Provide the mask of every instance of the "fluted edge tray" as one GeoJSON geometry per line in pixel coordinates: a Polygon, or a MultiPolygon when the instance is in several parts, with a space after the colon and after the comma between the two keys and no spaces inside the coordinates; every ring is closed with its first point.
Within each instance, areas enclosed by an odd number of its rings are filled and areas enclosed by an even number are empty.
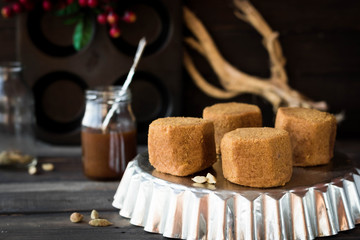
{"type": "Polygon", "coordinates": [[[217,176],[217,185],[198,185],[191,182],[190,177],[186,178],[176,177],[159,173],[148,164],[148,154],[146,152],[139,155],[129,163],[114,197],[113,206],[120,209],[120,215],[130,219],[131,224],[144,227],[145,231],[162,234],[166,237],[186,239],[264,239],[268,240],[285,239],[312,239],[319,236],[327,236],[334,235],[341,231],[352,229],[360,222],[360,170],[346,160],[347,164],[334,164],[325,168],[326,172],[323,178],[330,178],[329,181],[318,182],[321,174],[325,172],[323,168],[296,168],[291,181],[285,187],[269,189],[257,189],[243,187],[230,183],[221,177],[221,165],[218,161],[209,171],[217,176]],[[311,186],[298,186],[299,182],[304,182],[311,186]],[[308,179],[316,178],[312,181],[308,179]]]}

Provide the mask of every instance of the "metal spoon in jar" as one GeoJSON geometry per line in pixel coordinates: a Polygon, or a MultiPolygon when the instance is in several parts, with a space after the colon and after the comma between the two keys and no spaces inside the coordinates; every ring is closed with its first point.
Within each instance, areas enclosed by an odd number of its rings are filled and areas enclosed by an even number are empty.
{"type": "MultiPolygon", "coordinates": [[[[143,37],[139,42],[139,44],[135,55],[134,60],[126,79],[120,91],[120,96],[125,93],[130,84],[132,80],[137,66],[142,54],[147,42],[146,41],[145,37],[143,37]]],[[[110,120],[117,108],[117,105],[119,104],[114,103],[114,104],[108,112],[104,119],[103,123],[102,124],[102,131],[105,132],[110,120]]]]}

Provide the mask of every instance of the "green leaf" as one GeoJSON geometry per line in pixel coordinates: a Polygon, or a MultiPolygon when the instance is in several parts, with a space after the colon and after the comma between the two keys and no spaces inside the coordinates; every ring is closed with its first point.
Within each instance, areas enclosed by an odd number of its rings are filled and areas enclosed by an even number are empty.
{"type": "Polygon", "coordinates": [[[83,16],[80,14],[75,15],[74,17],[70,17],[63,21],[65,22],[62,22],[66,25],[72,25],[78,22],[83,16]]]}
{"type": "Polygon", "coordinates": [[[73,42],[74,48],[78,51],[88,44],[92,37],[94,29],[93,28],[93,23],[92,19],[90,15],[85,15],[84,17],[79,20],[75,27],[74,33],[73,36],[73,42]]]}
{"type": "Polygon", "coordinates": [[[74,2],[61,9],[57,10],[55,13],[56,16],[60,16],[71,15],[79,11],[80,10],[80,6],[79,6],[77,1],[74,1],[74,2]]]}

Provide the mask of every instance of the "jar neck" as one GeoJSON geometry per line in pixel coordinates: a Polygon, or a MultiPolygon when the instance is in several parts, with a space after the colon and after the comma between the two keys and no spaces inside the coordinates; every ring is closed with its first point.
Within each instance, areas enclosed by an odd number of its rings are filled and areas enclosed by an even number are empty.
{"type": "Polygon", "coordinates": [[[22,66],[21,66],[20,62],[0,62],[0,83],[5,83],[12,79],[16,81],[19,77],[22,70],[22,66]]]}
{"type": "Polygon", "coordinates": [[[89,101],[98,101],[102,102],[102,101],[123,102],[131,102],[131,93],[128,88],[126,91],[122,91],[122,86],[105,86],[107,87],[100,86],[102,87],[97,87],[93,89],[86,90],[86,100],[89,101]]]}
{"type": "Polygon", "coordinates": [[[20,62],[0,62],[0,73],[5,73],[3,72],[9,73],[7,72],[12,73],[21,72],[22,68],[22,66],[20,62]]]}

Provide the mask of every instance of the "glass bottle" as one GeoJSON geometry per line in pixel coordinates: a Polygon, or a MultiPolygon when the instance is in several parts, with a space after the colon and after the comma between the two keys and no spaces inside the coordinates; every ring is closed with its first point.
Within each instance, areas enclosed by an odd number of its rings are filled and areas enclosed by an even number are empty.
{"type": "Polygon", "coordinates": [[[5,62],[0,64],[0,167],[5,167],[13,166],[18,167],[36,164],[35,149],[34,125],[35,121],[34,114],[34,102],[31,92],[22,80],[22,65],[18,62],[5,62]]]}
{"type": "Polygon", "coordinates": [[[89,178],[101,180],[110,180],[121,179],[128,162],[134,158],[137,152],[136,139],[136,124],[134,115],[131,106],[131,94],[129,90],[122,94],[120,86],[112,86],[110,87],[101,87],[91,90],[86,90],[86,107],[84,116],[82,122],[82,131],[81,135],[82,141],[82,157],[84,173],[89,178]]]}

